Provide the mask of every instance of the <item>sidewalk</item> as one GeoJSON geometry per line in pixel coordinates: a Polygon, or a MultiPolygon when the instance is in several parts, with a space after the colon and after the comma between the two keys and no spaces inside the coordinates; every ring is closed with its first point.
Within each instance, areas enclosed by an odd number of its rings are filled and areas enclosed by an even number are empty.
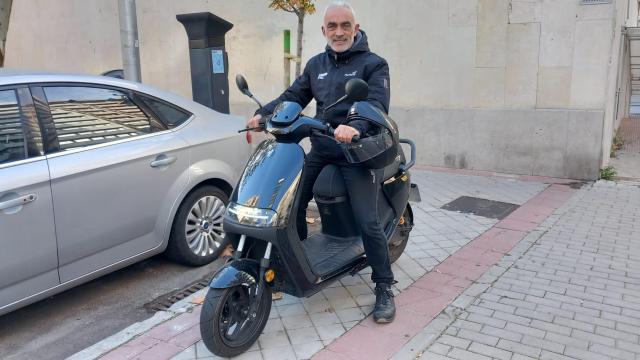
{"type": "MultiPolygon", "coordinates": [[[[413,181],[420,186],[423,201],[413,205],[416,224],[405,252],[393,267],[398,283],[395,290],[398,313],[393,324],[377,325],[368,318],[374,299],[368,268],[356,276],[343,278],[340,282],[308,299],[298,299],[288,296],[275,302],[267,327],[254,347],[238,358],[247,359],[444,359],[610,359],[640,359],[640,226],[633,223],[640,214],[640,190],[636,184],[590,183],[578,190],[568,181],[467,171],[424,168],[413,171],[413,181]],[[518,209],[502,220],[443,210],[441,206],[461,196],[469,196],[521,205],[518,209]]],[[[199,337],[198,319],[200,307],[185,301],[174,312],[160,313],[145,324],[138,324],[77,354],[71,358],[138,359],[216,359],[206,349],[199,337]]]]}

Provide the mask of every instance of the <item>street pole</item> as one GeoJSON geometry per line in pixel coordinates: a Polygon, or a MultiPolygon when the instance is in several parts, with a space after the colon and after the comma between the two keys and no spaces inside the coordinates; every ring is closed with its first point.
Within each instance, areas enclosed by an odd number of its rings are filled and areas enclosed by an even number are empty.
{"type": "Polygon", "coordinates": [[[291,59],[290,48],[290,30],[284,30],[284,89],[286,89],[291,85],[290,78],[290,63],[291,59]]]}
{"type": "Polygon", "coordinates": [[[121,47],[123,63],[124,79],[136,82],[141,82],[140,58],[139,53],[139,48],[137,24],[136,5],[135,0],[119,0],[118,6],[119,14],[120,29],[121,47]]]}

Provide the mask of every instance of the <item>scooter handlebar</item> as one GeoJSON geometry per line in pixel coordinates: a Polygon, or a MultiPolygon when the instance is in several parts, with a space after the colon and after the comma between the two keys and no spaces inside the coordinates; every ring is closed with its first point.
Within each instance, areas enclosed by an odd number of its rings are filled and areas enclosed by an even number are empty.
{"type": "Polygon", "coordinates": [[[266,124],[270,118],[271,116],[272,115],[268,115],[261,118],[257,127],[253,127],[249,128],[249,127],[239,130],[238,129],[238,133],[249,131],[255,131],[253,130],[260,131],[264,131],[266,128],[266,124]]]}

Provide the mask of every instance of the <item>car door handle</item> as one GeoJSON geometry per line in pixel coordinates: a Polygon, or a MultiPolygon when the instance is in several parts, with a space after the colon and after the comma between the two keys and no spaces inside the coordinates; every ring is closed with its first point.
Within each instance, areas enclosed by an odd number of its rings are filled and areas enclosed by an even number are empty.
{"type": "Polygon", "coordinates": [[[150,166],[155,168],[156,167],[161,167],[166,166],[171,164],[177,160],[177,157],[173,156],[159,155],[155,160],[150,163],[150,166]]]}
{"type": "Polygon", "coordinates": [[[14,199],[2,202],[0,202],[0,210],[3,210],[15,207],[24,205],[31,202],[35,201],[37,198],[36,194],[30,194],[28,195],[22,196],[14,199]]]}

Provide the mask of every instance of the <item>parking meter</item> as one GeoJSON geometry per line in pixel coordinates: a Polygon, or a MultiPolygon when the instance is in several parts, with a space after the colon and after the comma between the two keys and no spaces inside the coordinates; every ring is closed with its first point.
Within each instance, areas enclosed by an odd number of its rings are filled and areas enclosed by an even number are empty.
{"type": "Polygon", "coordinates": [[[189,44],[193,100],[222,113],[229,113],[228,55],[225,49],[225,34],[232,28],[233,24],[209,12],[180,14],[175,17],[184,26],[188,36],[189,44]]]}

